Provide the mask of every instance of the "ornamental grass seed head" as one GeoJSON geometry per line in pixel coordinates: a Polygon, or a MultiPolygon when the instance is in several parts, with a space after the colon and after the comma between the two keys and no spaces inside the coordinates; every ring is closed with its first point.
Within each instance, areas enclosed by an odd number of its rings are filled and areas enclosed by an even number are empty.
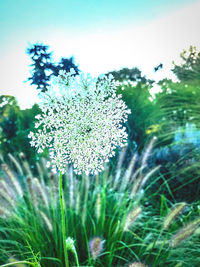
{"type": "Polygon", "coordinates": [[[142,211],[141,207],[137,207],[133,209],[127,216],[124,226],[124,231],[129,231],[129,230],[131,226],[139,216],[140,215],[142,211]]]}
{"type": "Polygon", "coordinates": [[[105,240],[103,240],[99,237],[94,237],[94,238],[90,240],[89,245],[91,255],[94,260],[95,260],[99,257],[103,250],[103,245],[105,242],[105,240]]]}
{"type": "Polygon", "coordinates": [[[148,266],[143,264],[139,262],[135,262],[131,263],[128,267],[148,267],[148,266]]]}
{"type": "Polygon", "coordinates": [[[193,235],[197,229],[200,224],[200,218],[199,218],[195,220],[194,221],[189,223],[188,225],[184,226],[173,236],[172,237],[170,244],[170,246],[174,248],[178,246],[179,244],[187,239],[193,235]]]}
{"type": "Polygon", "coordinates": [[[36,116],[37,121],[35,125],[37,132],[30,132],[29,136],[31,145],[36,147],[40,154],[45,148],[49,148],[52,167],[55,172],[58,170],[64,174],[67,164],[71,163],[76,173],[96,174],[104,169],[103,166],[105,162],[108,162],[110,157],[114,156],[116,147],[122,147],[126,145],[127,141],[127,137],[126,128],[122,126],[127,120],[130,111],[119,95],[116,94],[117,83],[113,79],[112,75],[108,76],[103,75],[96,79],[89,76],[85,77],[84,75],[74,76],[74,70],[72,69],[68,73],[60,71],[59,76],[55,78],[55,82],[48,88],[47,92],[42,93],[42,100],[40,106],[42,114],[36,116]]]}
{"type": "Polygon", "coordinates": [[[163,227],[165,230],[169,228],[169,227],[172,223],[175,218],[181,213],[186,206],[186,203],[182,202],[183,203],[179,203],[175,205],[167,215],[165,219],[164,218],[163,227]]]}

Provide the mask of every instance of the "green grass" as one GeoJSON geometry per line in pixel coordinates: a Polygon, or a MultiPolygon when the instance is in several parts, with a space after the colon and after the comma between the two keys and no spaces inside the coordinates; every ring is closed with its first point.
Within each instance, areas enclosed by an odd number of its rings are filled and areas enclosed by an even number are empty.
{"type": "MultiPolygon", "coordinates": [[[[148,266],[199,266],[200,260],[199,223],[195,224],[188,236],[174,247],[172,245],[172,240],[181,228],[200,217],[199,202],[189,205],[180,213],[173,217],[169,226],[165,230],[163,224],[173,205],[163,195],[160,199],[159,210],[155,210],[151,204],[151,195],[145,196],[146,190],[152,187],[155,182],[162,178],[158,175],[159,166],[150,171],[147,167],[147,162],[152,145],[150,144],[139,163],[134,155],[125,171],[122,167],[126,152],[121,153],[117,165],[114,170],[110,170],[108,166],[105,166],[105,171],[97,176],[75,176],[70,166],[63,178],[64,207],[65,211],[66,235],[74,240],[74,249],[68,248],[70,266],[77,266],[77,257],[80,266],[128,266],[133,262],[140,262],[148,266]],[[152,183],[148,183],[150,176],[152,183]]],[[[6,264],[14,260],[19,261],[24,261],[24,266],[28,266],[28,262],[35,266],[64,266],[64,252],[62,240],[62,233],[59,194],[59,177],[51,173],[45,166],[45,160],[37,165],[38,170],[37,178],[33,175],[31,168],[22,156],[21,163],[11,156],[9,166],[4,162],[0,183],[0,264],[6,264]]]]}

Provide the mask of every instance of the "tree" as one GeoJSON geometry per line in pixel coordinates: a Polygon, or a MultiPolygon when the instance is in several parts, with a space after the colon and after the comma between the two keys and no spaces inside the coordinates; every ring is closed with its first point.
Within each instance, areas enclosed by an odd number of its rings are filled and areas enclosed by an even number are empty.
{"type": "Polygon", "coordinates": [[[173,62],[174,63],[174,67],[172,70],[179,80],[183,82],[191,83],[196,83],[200,84],[200,52],[198,52],[196,47],[194,46],[190,46],[189,50],[184,50],[180,55],[180,56],[182,60],[182,64],[178,65],[173,62]]]}
{"type": "Polygon", "coordinates": [[[161,107],[165,112],[167,121],[173,123],[175,127],[183,126],[187,123],[193,123],[197,126],[200,126],[199,121],[199,112],[200,90],[200,52],[198,52],[196,47],[190,46],[187,52],[185,49],[180,55],[182,62],[180,65],[173,63],[174,65],[173,71],[179,80],[178,82],[174,82],[171,80],[165,79],[159,82],[161,90],[156,96],[156,101],[160,103],[161,107]]]}
{"type": "Polygon", "coordinates": [[[9,141],[16,136],[17,126],[18,121],[17,120],[17,114],[19,114],[19,111],[20,109],[15,98],[12,96],[7,95],[4,95],[0,96],[0,133],[1,131],[0,138],[0,143],[1,145],[4,141],[7,145],[11,142],[9,141]]]}
{"type": "Polygon", "coordinates": [[[75,71],[77,75],[79,72],[79,71],[78,67],[74,64],[74,58],[72,57],[68,58],[70,59],[65,58],[61,58],[60,63],[52,68],[53,72],[53,75],[57,76],[58,75],[60,70],[66,70],[64,71],[69,72],[72,67],[75,71]]]}
{"type": "Polygon", "coordinates": [[[36,103],[31,109],[21,110],[17,103],[16,99],[13,96],[3,95],[0,98],[0,150],[3,156],[7,156],[8,152],[16,155],[23,151],[27,158],[32,164],[37,156],[34,150],[29,143],[28,136],[29,132],[34,130],[34,126],[35,116],[41,112],[39,107],[36,103]]]}
{"type": "Polygon", "coordinates": [[[60,62],[58,63],[53,62],[52,57],[52,52],[48,52],[49,48],[50,47],[45,45],[39,44],[34,44],[32,47],[27,49],[27,53],[31,58],[33,62],[33,64],[31,64],[32,69],[31,73],[31,77],[27,78],[29,82],[30,80],[32,85],[37,85],[37,89],[39,89],[43,92],[47,91],[47,87],[49,84],[50,79],[53,75],[57,76],[60,70],[64,70],[68,72],[72,67],[75,71],[77,75],[79,72],[78,66],[76,66],[74,62],[74,58],[72,57],[68,59],[66,58],[61,58],[60,62]]]}
{"type": "Polygon", "coordinates": [[[134,67],[130,69],[128,68],[123,68],[117,71],[112,71],[107,73],[106,75],[112,74],[116,80],[120,82],[125,81],[140,82],[145,84],[147,83],[151,84],[154,82],[151,80],[145,78],[147,77],[143,76],[142,76],[141,72],[138,68],[134,67]]]}

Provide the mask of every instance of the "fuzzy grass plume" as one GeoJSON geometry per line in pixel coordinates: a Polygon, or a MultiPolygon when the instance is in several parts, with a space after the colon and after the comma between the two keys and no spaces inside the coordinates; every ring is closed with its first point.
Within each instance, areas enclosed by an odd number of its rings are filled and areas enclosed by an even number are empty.
{"type": "Polygon", "coordinates": [[[172,222],[178,215],[179,214],[181,213],[186,206],[186,203],[182,202],[184,203],[179,203],[175,205],[175,208],[174,206],[165,218],[163,223],[163,227],[165,230],[170,226],[172,222]]]}
{"type": "Polygon", "coordinates": [[[187,225],[183,227],[172,237],[170,245],[174,248],[177,247],[180,243],[184,241],[193,235],[197,229],[200,223],[200,218],[197,219],[187,225]]]}
{"type": "Polygon", "coordinates": [[[148,267],[148,266],[143,264],[143,263],[138,262],[134,262],[132,263],[127,267],[148,267]]]}

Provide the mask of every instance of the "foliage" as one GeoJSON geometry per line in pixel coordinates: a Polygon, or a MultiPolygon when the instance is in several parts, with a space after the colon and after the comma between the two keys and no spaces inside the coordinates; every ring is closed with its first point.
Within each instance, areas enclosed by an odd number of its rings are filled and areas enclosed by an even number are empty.
{"type": "Polygon", "coordinates": [[[118,89],[118,93],[122,95],[122,98],[128,107],[132,111],[128,118],[128,123],[127,123],[129,139],[129,144],[133,151],[135,145],[138,151],[141,151],[152,136],[157,134],[161,127],[163,115],[162,111],[157,103],[154,102],[150,93],[151,86],[146,83],[146,84],[139,82],[135,84],[131,82],[125,82],[120,85],[118,89]]]}
{"type": "Polygon", "coordinates": [[[199,144],[200,131],[199,110],[200,94],[199,73],[200,53],[195,49],[197,48],[190,46],[189,51],[185,51],[181,54],[182,64],[180,65],[175,65],[173,70],[180,82],[174,82],[166,79],[159,82],[161,90],[156,96],[155,101],[159,104],[165,115],[165,122],[162,127],[163,131],[160,133],[158,142],[163,146],[155,150],[154,159],[155,164],[162,164],[163,183],[167,182],[171,190],[170,194],[164,190],[161,190],[161,184],[157,185],[161,192],[172,199],[181,201],[184,200],[191,202],[197,200],[199,197],[200,188],[199,165],[199,157],[200,153],[199,144]]]}
{"type": "Polygon", "coordinates": [[[179,65],[174,64],[173,72],[176,74],[180,81],[176,82],[167,79],[161,80],[158,84],[161,90],[156,94],[153,99],[150,93],[151,88],[156,84],[152,81],[141,75],[141,71],[136,68],[131,69],[125,68],[118,71],[109,72],[114,75],[115,79],[123,83],[119,88],[119,92],[123,95],[123,99],[127,105],[131,110],[131,116],[129,116],[128,124],[129,132],[129,141],[132,147],[135,143],[140,152],[149,136],[156,135],[159,139],[157,146],[173,145],[174,136],[179,127],[180,126],[184,126],[188,123],[193,123],[199,128],[199,102],[200,98],[199,75],[199,62],[200,54],[195,47],[190,46],[188,53],[186,50],[180,55],[183,63],[179,65]]]}
{"type": "MultiPolygon", "coordinates": [[[[199,166],[200,156],[200,147],[192,143],[182,142],[183,143],[176,144],[169,146],[164,146],[154,149],[152,154],[151,161],[149,161],[150,166],[152,167],[158,164],[161,164],[160,173],[161,178],[150,190],[151,194],[159,196],[160,195],[165,195],[169,199],[174,202],[179,201],[186,201],[189,203],[199,200],[200,188],[200,171],[199,166]]],[[[156,207],[159,204],[157,203],[159,197],[156,197],[153,201],[156,207]]]]}
{"type": "MultiPolygon", "coordinates": [[[[20,110],[16,100],[13,96],[9,96],[3,95],[1,96],[0,97],[0,117],[1,133],[0,142],[2,145],[2,142],[6,141],[16,136],[17,126],[17,113],[19,113],[19,109],[20,110]]],[[[8,145],[8,144],[9,143],[5,144],[8,145]]]]}
{"type": "Polygon", "coordinates": [[[188,84],[189,83],[198,83],[196,84],[200,85],[200,52],[198,52],[196,47],[194,46],[190,46],[188,50],[184,50],[180,55],[182,62],[180,65],[178,65],[174,63],[174,67],[173,70],[172,70],[179,80],[188,84]]]}
{"type": "Polygon", "coordinates": [[[31,77],[28,78],[32,85],[37,85],[37,89],[39,89],[43,92],[47,91],[47,87],[49,84],[50,78],[53,76],[57,76],[60,70],[64,70],[68,73],[72,67],[75,71],[75,75],[79,73],[79,69],[78,68],[75,64],[74,62],[74,58],[72,57],[68,59],[66,58],[61,58],[60,62],[58,63],[53,62],[52,57],[52,52],[48,52],[49,47],[45,45],[39,44],[34,44],[32,47],[27,49],[27,53],[31,58],[33,62],[32,66],[31,64],[32,69],[31,73],[31,77]]]}
{"type": "MultiPolygon", "coordinates": [[[[170,204],[164,196],[161,199],[159,214],[152,208],[150,200],[145,198],[146,184],[151,175],[155,176],[154,183],[160,179],[156,173],[159,167],[148,170],[146,165],[149,156],[151,145],[149,146],[140,163],[133,157],[127,169],[123,169],[123,160],[126,156],[124,150],[120,155],[113,177],[110,173],[108,168],[99,176],[74,176],[70,165],[64,181],[64,200],[66,215],[67,233],[70,265],[75,264],[75,255],[71,252],[76,250],[80,265],[93,266],[127,266],[134,262],[154,266],[174,266],[178,263],[182,263],[181,267],[198,266],[199,260],[199,221],[200,210],[189,206],[184,212],[185,203],[174,206],[172,210],[170,204]],[[189,227],[184,226],[190,221],[189,227]],[[147,206],[146,201],[150,202],[147,206]]],[[[58,196],[58,177],[49,172],[44,163],[38,165],[39,179],[34,178],[26,161],[18,162],[16,158],[11,157],[13,168],[4,163],[2,169],[3,179],[1,179],[0,202],[1,206],[0,231],[0,264],[6,263],[11,257],[23,261],[36,262],[43,266],[63,266],[64,260],[58,196]]]]}
{"type": "Polygon", "coordinates": [[[160,81],[161,90],[156,96],[156,101],[165,112],[165,118],[169,121],[173,123],[175,127],[182,126],[189,122],[190,123],[194,123],[199,126],[199,109],[198,109],[200,98],[200,85],[188,84],[181,82],[173,82],[167,79],[160,81]]]}
{"type": "Polygon", "coordinates": [[[26,154],[29,160],[33,163],[36,157],[34,150],[30,146],[28,140],[28,134],[31,129],[32,131],[34,127],[35,115],[40,114],[40,110],[37,104],[33,105],[31,109],[21,110],[17,103],[16,99],[12,96],[1,95],[0,98],[0,150],[3,155],[4,156],[10,153],[16,154],[22,151],[26,154]]]}
{"type": "Polygon", "coordinates": [[[140,70],[136,67],[131,69],[127,68],[123,68],[120,70],[107,73],[107,75],[112,74],[116,80],[120,82],[118,89],[118,94],[121,94],[124,101],[127,105],[131,112],[128,118],[128,123],[126,124],[128,128],[129,140],[129,146],[132,151],[134,151],[136,147],[138,151],[141,152],[145,145],[154,135],[159,135],[162,131],[163,124],[165,123],[165,111],[161,107],[159,102],[152,96],[151,91],[154,85],[154,81],[149,79],[142,75],[140,70]]]}
{"type": "Polygon", "coordinates": [[[158,82],[158,84],[160,87],[160,91],[156,95],[154,101],[155,105],[161,109],[163,114],[161,131],[159,133],[159,144],[163,146],[174,146],[174,137],[181,127],[182,131],[184,131],[185,126],[189,124],[199,128],[199,106],[200,96],[199,71],[200,67],[199,63],[200,53],[197,52],[196,48],[191,46],[188,52],[184,51],[180,56],[183,63],[179,65],[174,65],[173,71],[176,75],[179,80],[178,83],[168,79],[164,79],[158,82]]]}
{"type": "Polygon", "coordinates": [[[141,71],[137,68],[135,67],[130,69],[128,68],[123,68],[117,71],[112,71],[107,73],[106,75],[112,74],[114,76],[115,80],[120,81],[118,82],[129,81],[138,83],[147,84],[152,84],[153,82],[152,80],[148,79],[144,76],[142,76],[141,71]]]}

